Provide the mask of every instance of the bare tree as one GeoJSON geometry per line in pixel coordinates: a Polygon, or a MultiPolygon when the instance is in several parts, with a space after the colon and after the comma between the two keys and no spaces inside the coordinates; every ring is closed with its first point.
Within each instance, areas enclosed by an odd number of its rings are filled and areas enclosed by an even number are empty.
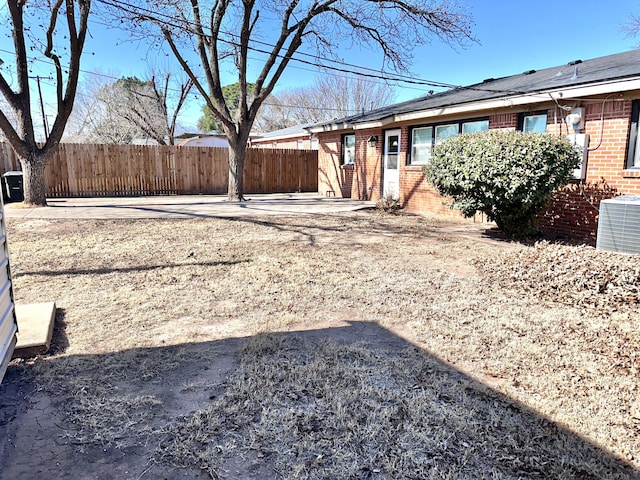
{"type": "Polygon", "coordinates": [[[316,77],[315,84],[309,86],[281,91],[267,100],[264,105],[265,111],[261,118],[256,119],[256,127],[263,131],[268,131],[295,125],[315,123],[354,115],[391,104],[395,97],[395,90],[389,85],[358,77],[339,75],[325,75],[316,77]]]}
{"type": "Polygon", "coordinates": [[[23,170],[25,203],[40,206],[46,205],[44,169],[46,162],[50,159],[64,132],[66,124],[72,110],[77,86],[81,57],[87,31],[87,23],[90,11],[91,0],[53,0],[49,2],[29,2],[34,21],[42,20],[44,24],[26,25],[24,21],[27,0],[11,0],[6,2],[10,19],[15,57],[15,78],[17,85],[15,91],[5,76],[4,72],[0,73],[0,91],[15,114],[16,124],[12,124],[7,113],[0,111],[0,127],[19,159],[23,170]],[[37,52],[53,62],[55,74],[57,113],[49,135],[40,145],[35,136],[31,102],[29,68],[31,60],[29,56],[37,52]],[[35,37],[43,28],[44,38],[35,37]],[[63,66],[63,56],[65,49],[68,55],[63,66]]]}
{"type": "Polygon", "coordinates": [[[150,80],[141,80],[136,77],[121,78],[114,82],[92,82],[93,87],[79,95],[70,123],[68,137],[83,139],[90,142],[116,144],[127,144],[137,137],[149,138],[161,145],[173,145],[179,114],[187,99],[192,84],[189,79],[181,83],[173,81],[175,76],[168,72],[157,78],[152,72],[150,80]]]}
{"type": "MultiPolygon", "coordinates": [[[[17,128],[17,118],[14,111],[4,97],[0,97],[0,112],[3,112],[6,116],[9,123],[15,128],[17,128]]],[[[0,130],[0,141],[6,142],[7,140],[3,130],[0,130]]]]}
{"type": "Polygon", "coordinates": [[[161,145],[173,145],[178,116],[186,100],[193,83],[190,79],[180,84],[173,95],[171,82],[172,74],[168,72],[159,78],[153,74],[149,80],[138,85],[131,85],[125,90],[130,101],[129,108],[121,109],[121,115],[132,124],[138,128],[148,137],[154,140],[161,145]],[[176,101],[173,109],[170,108],[170,101],[174,97],[176,101]]]}
{"type": "Polygon", "coordinates": [[[303,96],[299,97],[293,94],[293,91],[286,91],[276,95],[272,95],[264,102],[259,115],[255,118],[253,130],[257,132],[268,132],[306,123],[311,123],[306,121],[305,116],[300,114],[302,103],[295,103],[297,100],[301,102],[307,99],[303,96]]]}
{"type": "MultiPolygon", "coordinates": [[[[637,38],[640,31],[640,16],[631,14],[627,20],[620,26],[620,30],[625,34],[627,38],[637,38]]],[[[640,48],[640,43],[636,43],[635,48],[640,48]]]]}
{"type": "Polygon", "coordinates": [[[106,84],[98,78],[92,78],[92,81],[79,82],[72,112],[68,119],[64,134],[61,141],[69,143],[86,143],[90,142],[90,137],[93,127],[97,120],[101,107],[95,94],[100,88],[106,84]]]}
{"type": "Polygon", "coordinates": [[[131,144],[133,139],[144,136],[153,137],[157,135],[163,135],[163,123],[158,105],[152,99],[152,90],[150,84],[135,77],[128,77],[105,85],[95,92],[99,113],[94,119],[90,135],[90,140],[97,143],[118,144],[131,144]]]}
{"type": "Polygon", "coordinates": [[[303,43],[315,48],[318,53],[330,54],[346,42],[375,45],[380,49],[387,64],[396,69],[405,69],[413,46],[424,44],[434,35],[446,41],[460,43],[471,39],[469,18],[456,3],[443,0],[168,0],[116,2],[112,0],[100,0],[126,12],[133,25],[155,24],[172,52],[212,112],[221,122],[229,143],[229,200],[243,200],[243,172],[247,141],[258,111],[269,96],[303,43]],[[234,115],[225,102],[222,87],[222,74],[230,65],[236,71],[240,89],[240,104],[234,115]],[[249,79],[249,64],[253,64],[256,53],[264,59],[258,67],[256,80],[249,79]],[[248,83],[255,83],[253,95],[249,95],[247,88],[248,83]],[[194,52],[199,60],[197,68],[191,60],[194,52]]]}

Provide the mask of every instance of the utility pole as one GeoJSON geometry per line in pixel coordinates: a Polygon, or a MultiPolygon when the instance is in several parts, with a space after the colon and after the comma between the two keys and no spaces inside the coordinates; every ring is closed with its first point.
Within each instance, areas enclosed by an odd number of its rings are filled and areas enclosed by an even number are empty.
{"type": "Polygon", "coordinates": [[[43,100],[40,81],[40,76],[36,76],[36,77],[38,88],[40,102],[41,110],[43,121],[43,126],[45,134],[45,142],[47,141],[49,134],[48,126],[44,108],[43,100]]]}

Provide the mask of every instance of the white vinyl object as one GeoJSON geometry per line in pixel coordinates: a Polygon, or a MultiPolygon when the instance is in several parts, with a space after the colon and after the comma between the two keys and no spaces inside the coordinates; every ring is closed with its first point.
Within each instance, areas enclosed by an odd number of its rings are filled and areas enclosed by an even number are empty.
{"type": "Polygon", "coordinates": [[[633,254],[640,254],[640,196],[623,196],[611,199],[604,200],[600,203],[598,227],[596,247],[601,250],[620,253],[633,254]]]}

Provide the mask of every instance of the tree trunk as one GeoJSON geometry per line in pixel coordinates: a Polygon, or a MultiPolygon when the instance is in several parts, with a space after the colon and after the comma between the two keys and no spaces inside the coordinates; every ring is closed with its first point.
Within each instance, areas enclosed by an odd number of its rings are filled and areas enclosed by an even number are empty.
{"type": "Polygon", "coordinates": [[[243,177],[247,146],[249,134],[242,134],[245,129],[241,129],[241,133],[231,140],[228,135],[227,137],[229,140],[229,170],[228,201],[244,201],[244,181],[243,177]]]}
{"type": "Polygon", "coordinates": [[[228,195],[228,201],[244,201],[244,183],[243,179],[244,165],[246,154],[246,145],[233,145],[229,144],[229,172],[228,195]]]}
{"type": "Polygon", "coordinates": [[[46,162],[46,157],[31,154],[33,155],[29,157],[20,159],[23,175],[24,203],[35,206],[47,206],[46,195],[45,166],[46,162]]]}

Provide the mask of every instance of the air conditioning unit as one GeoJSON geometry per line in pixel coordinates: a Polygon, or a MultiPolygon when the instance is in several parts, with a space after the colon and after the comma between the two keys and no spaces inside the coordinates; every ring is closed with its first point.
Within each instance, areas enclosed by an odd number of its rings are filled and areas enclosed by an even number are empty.
{"type": "Polygon", "coordinates": [[[597,236],[597,249],[606,251],[631,254],[640,254],[640,196],[623,196],[611,199],[604,200],[600,203],[598,229],[597,236]]]}

